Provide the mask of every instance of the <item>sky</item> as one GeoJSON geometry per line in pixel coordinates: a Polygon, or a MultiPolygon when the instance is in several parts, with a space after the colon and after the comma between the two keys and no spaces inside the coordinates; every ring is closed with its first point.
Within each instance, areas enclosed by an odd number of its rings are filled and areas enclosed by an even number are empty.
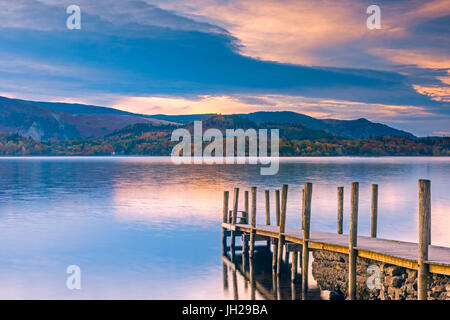
{"type": "Polygon", "coordinates": [[[332,0],[134,0],[126,1],[98,0],[0,0],[0,95],[29,100],[72,102],[107,106],[143,114],[242,113],[264,111],[289,110],[320,118],[355,119],[363,117],[423,136],[430,135],[450,135],[450,0],[384,0],[380,1],[332,0]],[[81,29],[67,29],[66,21],[70,15],[65,11],[69,5],[78,5],[81,10],[81,29]],[[368,29],[366,22],[370,15],[366,9],[376,3],[381,9],[381,29],[368,29]]]}

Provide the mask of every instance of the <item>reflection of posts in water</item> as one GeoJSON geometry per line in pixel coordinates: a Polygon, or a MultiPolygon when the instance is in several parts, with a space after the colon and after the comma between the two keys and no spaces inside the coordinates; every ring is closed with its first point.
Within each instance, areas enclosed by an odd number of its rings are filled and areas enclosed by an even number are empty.
{"type": "Polygon", "coordinates": [[[312,183],[305,183],[304,188],[303,206],[302,217],[303,233],[302,272],[302,290],[306,293],[308,289],[308,276],[309,256],[308,243],[310,236],[310,223],[311,209],[312,187],[312,183]]]}
{"type": "MultiPolygon", "coordinates": [[[[223,223],[228,223],[228,209],[229,193],[228,191],[224,191],[223,208],[223,223]]],[[[224,228],[222,228],[222,254],[225,255],[226,255],[227,242],[227,230],[224,228]]]]}
{"type": "Polygon", "coordinates": [[[237,278],[236,269],[234,269],[233,272],[233,286],[234,300],[238,300],[239,299],[238,294],[237,278]]]}
{"type": "Polygon", "coordinates": [[[223,285],[224,291],[228,292],[228,268],[224,261],[223,263],[223,285]]]}
{"type": "Polygon", "coordinates": [[[278,239],[273,238],[273,247],[272,262],[272,266],[273,270],[276,270],[277,266],[278,250],[278,239]]]}
{"type": "Polygon", "coordinates": [[[251,300],[255,300],[255,295],[256,287],[254,279],[254,261],[251,259],[249,259],[249,271],[250,277],[251,295],[251,300]]]}
{"type": "Polygon", "coordinates": [[[256,218],[256,187],[251,187],[251,224],[250,243],[250,251],[249,253],[250,259],[253,259],[254,255],[255,238],[256,218]]]}
{"type": "Polygon", "coordinates": [[[291,281],[291,298],[292,300],[296,300],[296,293],[295,282],[293,281],[291,281]]]}
{"type": "Polygon", "coordinates": [[[277,301],[278,293],[278,279],[275,268],[274,270],[273,268],[272,275],[272,289],[275,301],[276,299],[277,301]]]}
{"type": "Polygon", "coordinates": [[[286,219],[287,199],[288,185],[284,184],[282,187],[281,200],[282,200],[281,207],[280,223],[279,230],[278,249],[277,270],[277,274],[280,275],[281,271],[281,264],[283,252],[284,243],[285,223],[286,219]]]}
{"type": "Polygon", "coordinates": [[[249,247],[248,249],[249,244],[249,240],[250,236],[246,234],[242,234],[242,255],[243,257],[248,255],[249,247]]]}

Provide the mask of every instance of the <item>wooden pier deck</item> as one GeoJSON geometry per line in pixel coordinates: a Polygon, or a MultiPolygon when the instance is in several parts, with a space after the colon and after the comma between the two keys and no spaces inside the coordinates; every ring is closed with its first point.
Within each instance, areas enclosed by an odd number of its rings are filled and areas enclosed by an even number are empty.
{"type": "Polygon", "coordinates": [[[296,279],[296,271],[295,266],[298,261],[301,266],[302,291],[307,291],[308,285],[309,251],[314,250],[323,250],[348,255],[348,299],[356,299],[357,285],[357,258],[369,259],[378,263],[383,266],[387,264],[417,271],[417,299],[426,300],[429,293],[430,273],[437,274],[444,278],[450,276],[450,248],[431,245],[431,182],[427,180],[419,180],[419,228],[418,243],[377,238],[378,210],[378,185],[372,185],[371,208],[371,228],[370,237],[358,235],[358,218],[359,186],[358,182],[351,183],[350,212],[350,228],[348,236],[343,234],[343,187],[338,187],[337,232],[333,233],[310,230],[312,189],[312,184],[306,181],[302,194],[302,224],[297,228],[285,227],[286,219],[288,186],[284,184],[280,190],[275,190],[275,207],[276,219],[275,224],[271,224],[270,205],[270,191],[265,189],[265,225],[256,225],[256,187],[251,187],[251,191],[244,191],[244,210],[238,211],[239,197],[239,188],[234,188],[233,208],[229,211],[229,191],[224,191],[222,230],[223,252],[224,256],[230,250],[232,261],[236,250],[242,250],[242,253],[252,259],[256,241],[265,241],[268,249],[272,248],[272,265],[276,275],[280,276],[282,260],[291,254],[292,266],[292,279],[296,279]],[[238,248],[235,241],[238,236],[242,236],[242,246],[238,248]],[[230,236],[230,246],[226,243],[230,236]]]}
{"type": "MultiPolygon", "coordinates": [[[[418,270],[418,265],[417,260],[418,244],[415,243],[362,236],[358,236],[356,249],[360,257],[366,258],[411,269],[418,270]]],[[[347,254],[349,253],[349,235],[331,233],[316,231],[310,231],[309,246],[310,249],[318,249],[347,254]]],[[[429,256],[426,262],[429,266],[429,272],[450,275],[450,248],[431,245],[429,247],[429,256]]],[[[257,225],[254,230],[257,235],[274,239],[279,239],[279,227],[268,225],[257,225]]],[[[302,230],[293,228],[286,228],[284,235],[286,243],[294,243],[302,245],[303,241],[302,230]]],[[[250,234],[252,232],[252,228],[250,224],[235,224],[223,223],[222,227],[226,229],[250,234]]]]}

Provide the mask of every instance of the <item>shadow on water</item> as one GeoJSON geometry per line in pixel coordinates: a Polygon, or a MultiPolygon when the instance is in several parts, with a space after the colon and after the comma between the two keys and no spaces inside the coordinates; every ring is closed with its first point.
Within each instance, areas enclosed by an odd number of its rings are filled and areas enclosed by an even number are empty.
{"type": "Polygon", "coordinates": [[[254,300],[258,299],[275,300],[320,300],[324,299],[319,288],[315,287],[310,288],[306,294],[302,294],[301,281],[301,274],[297,274],[294,281],[291,280],[291,263],[283,261],[281,272],[278,277],[275,271],[272,267],[272,253],[265,247],[260,247],[255,251],[253,259],[249,259],[248,254],[227,254],[222,256],[223,268],[223,286],[225,293],[229,292],[235,300],[254,300]]]}

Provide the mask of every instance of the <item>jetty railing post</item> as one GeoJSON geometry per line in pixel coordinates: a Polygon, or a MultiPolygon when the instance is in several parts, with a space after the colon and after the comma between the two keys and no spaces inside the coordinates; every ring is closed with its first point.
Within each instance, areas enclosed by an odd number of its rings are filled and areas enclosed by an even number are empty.
{"type": "MultiPolygon", "coordinates": [[[[270,192],[269,190],[265,190],[265,213],[266,225],[270,225],[270,192]]],[[[270,237],[267,241],[267,246],[270,251],[271,240],[270,237]]]]}
{"type": "Polygon", "coordinates": [[[431,182],[428,180],[419,180],[419,232],[418,255],[418,300],[427,300],[428,294],[428,288],[429,266],[425,263],[428,259],[428,247],[430,243],[430,228],[429,228],[431,217],[431,182]]]}
{"type": "Polygon", "coordinates": [[[359,183],[354,181],[351,185],[351,202],[350,221],[349,244],[349,282],[348,286],[349,298],[351,300],[356,300],[356,270],[357,250],[355,249],[357,245],[357,235],[358,213],[359,189],[359,183]]]}
{"type": "Polygon", "coordinates": [[[252,228],[250,236],[250,251],[249,255],[251,260],[254,256],[255,237],[256,233],[255,229],[256,227],[256,198],[257,192],[256,187],[251,187],[251,228],[252,228]]]}
{"type": "Polygon", "coordinates": [[[286,215],[287,205],[287,201],[288,185],[284,184],[283,184],[282,188],[281,197],[281,203],[280,222],[279,231],[277,259],[277,276],[279,276],[281,272],[281,264],[283,253],[285,227],[286,215]]]}
{"type": "MultiPolygon", "coordinates": [[[[279,226],[280,224],[280,190],[275,190],[275,201],[276,207],[275,205],[276,213],[276,225],[279,226]]],[[[278,243],[277,239],[273,238],[273,249],[272,266],[274,270],[276,269],[278,256],[278,243]]]]}
{"type": "Polygon", "coordinates": [[[298,260],[297,262],[298,256],[298,252],[296,251],[292,251],[291,254],[291,281],[294,282],[296,281],[297,277],[297,270],[298,260]]]}
{"type": "MultiPolygon", "coordinates": [[[[225,223],[229,222],[228,221],[228,209],[229,193],[228,191],[224,191],[223,208],[223,218],[222,222],[225,223]]],[[[223,255],[226,255],[227,241],[227,232],[226,228],[222,228],[222,240],[223,252],[222,250],[223,255]]]]}
{"type": "Polygon", "coordinates": [[[234,202],[233,206],[232,223],[233,227],[231,231],[231,238],[230,243],[231,255],[232,259],[234,258],[235,246],[235,232],[234,227],[236,223],[238,206],[239,194],[239,188],[235,188],[234,191],[234,202]]]}
{"type": "Polygon", "coordinates": [[[343,205],[344,191],[344,187],[338,187],[337,190],[338,202],[337,221],[337,233],[339,234],[343,234],[343,205]]]}
{"type": "Polygon", "coordinates": [[[275,192],[276,198],[276,225],[279,226],[280,224],[280,190],[276,190],[275,192]]]}
{"type": "Polygon", "coordinates": [[[376,239],[377,235],[377,224],[378,204],[378,184],[372,184],[371,187],[371,237],[376,239]]]}
{"type": "Polygon", "coordinates": [[[244,223],[247,224],[249,223],[249,191],[245,191],[244,194],[244,203],[245,219],[244,223]]]}
{"type": "Polygon", "coordinates": [[[310,224],[311,210],[312,188],[312,183],[307,183],[304,184],[303,194],[304,192],[303,198],[302,221],[303,236],[302,257],[302,289],[305,294],[308,289],[308,277],[309,255],[308,243],[310,236],[310,224]]]}

